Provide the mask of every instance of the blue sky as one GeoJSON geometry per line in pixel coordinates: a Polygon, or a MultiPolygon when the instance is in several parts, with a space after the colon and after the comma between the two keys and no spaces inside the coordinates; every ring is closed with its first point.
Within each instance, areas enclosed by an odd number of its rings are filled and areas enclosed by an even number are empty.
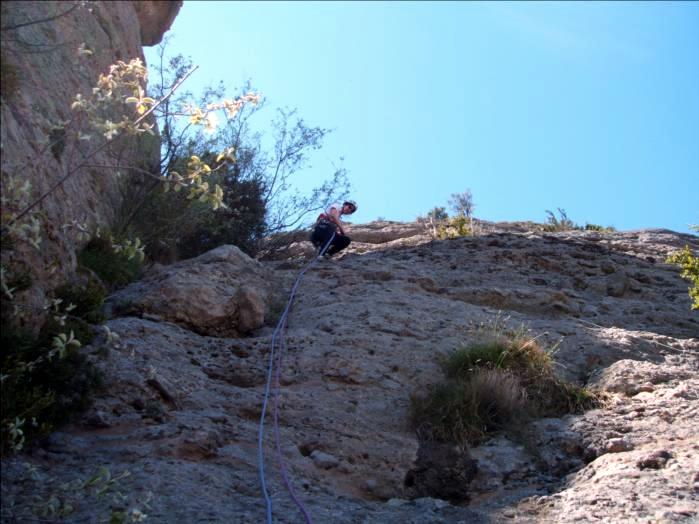
{"type": "MultiPolygon", "coordinates": [[[[688,224],[699,224],[699,2],[347,2],[223,2],[185,1],[170,31],[169,53],[189,55],[200,68],[186,85],[192,92],[221,80],[233,90],[250,78],[270,107],[295,107],[308,124],[334,129],[298,182],[305,189],[328,177],[339,157],[344,157],[359,210],[352,221],[366,223],[379,217],[407,222],[437,205],[446,206],[451,193],[472,190],[477,218],[494,221],[529,220],[545,222],[547,209],[564,208],[574,222],[616,226],[620,230],[659,227],[688,232],[688,224]]],[[[155,48],[146,48],[146,60],[152,60],[155,48]]]]}

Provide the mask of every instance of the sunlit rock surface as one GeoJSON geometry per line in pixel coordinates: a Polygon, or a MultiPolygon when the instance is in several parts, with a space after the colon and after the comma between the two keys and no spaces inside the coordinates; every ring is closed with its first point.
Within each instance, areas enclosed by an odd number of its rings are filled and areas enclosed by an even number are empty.
{"type": "MultiPolygon", "coordinates": [[[[348,233],[360,240],[335,259],[318,261],[305,277],[289,317],[279,392],[280,450],[296,493],[316,523],[446,522],[693,522],[698,518],[699,450],[695,430],[699,403],[699,314],[691,311],[687,288],[676,267],[663,263],[667,254],[687,244],[699,250],[696,237],[660,230],[608,233],[580,232],[547,233],[518,224],[481,224],[479,236],[433,242],[416,224],[350,225],[348,233]],[[456,458],[437,475],[420,458],[420,443],[408,423],[410,396],[441,379],[440,358],[474,338],[474,327],[497,320],[514,327],[524,324],[548,347],[558,346],[554,356],[561,376],[578,383],[603,388],[609,396],[604,406],[581,415],[537,420],[522,428],[522,438],[500,434],[456,458]]],[[[117,486],[127,499],[122,508],[143,510],[152,522],[264,522],[265,504],[260,485],[257,446],[272,330],[269,322],[243,336],[207,336],[175,316],[204,297],[212,313],[235,297],[237,288],[224,282],[260,278],[283,295],[308,259],[268,262],[244,261],[235,248],[224,247],[179,265],[160,268],[130,290],[133,299],[146,301],[156,282],[171,289],[172,303],[150,301],[148,311],[113,318],[106,325],[120,335],[119,346],[105,349],[103,340],[86,349],[105,373],[106,388],[80,422],[66,427],[31,452],[2,461],[3,515],[19,514],[38,497],[60,492],[60,483],[89,478],[104,464],[114,476],[129,471],[117,486]],[[199,291],[186,282],[208,275],[217,293],[199,291]],[[251,275],[233,275],[249,266],[251,275]]],[[[276,523],[304,521],[280,478],[273,438],[273,418],[267,417],[264,441],[267,479],[276,523]]],[[[110,498],[97,499],[83,489],[60,495],[74,503],[69,521],[90,521],[110,515],[110,498]]],[[[447,458],[453,450],[431,451],[447,458]]]]}

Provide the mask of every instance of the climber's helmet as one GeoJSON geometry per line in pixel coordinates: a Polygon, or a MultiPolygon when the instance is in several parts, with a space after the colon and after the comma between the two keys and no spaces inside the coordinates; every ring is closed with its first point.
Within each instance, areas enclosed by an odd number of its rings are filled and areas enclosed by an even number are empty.
{"type": "Polygon", "coordinates": [[[353,214],[357,209],[357,205],[355,201],[351,200],[343,202],[343,214],[353,214]]]}

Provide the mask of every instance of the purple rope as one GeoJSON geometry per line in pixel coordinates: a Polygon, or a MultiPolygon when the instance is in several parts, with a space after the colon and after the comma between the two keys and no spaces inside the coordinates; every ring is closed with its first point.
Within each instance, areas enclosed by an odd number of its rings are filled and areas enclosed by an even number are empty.
{"type": "Polygon", "coordinates": [[[279,351],[275,378],[274,425],[274,432],[277,455],[280,471],[285,484],[292,498],[303,514],[307,524],[312,524],[312,518],[296,494],[289,477],[281,448],[281,442],[278,419],[279,414],[280,380],[283,358],[284,354],[287,349],[284,333],[287,324],[286,320],[281,330],[279,351]]]}
{"type": "Polygon", "coordinates": [[[258,455],[261,485],[266,504],[267,523],[272,524],[272,503],[268,491],[265,479],[263,442],[264,430],[264,423],[272,379],[272,374],[275,362],[275,350],[277,335],[280,335],[280,348],[277,358],[277,365],[274,383],[275,394],[274,409],[274,429],[275,441],[281,473],[288,491],[296,504],[303,513],[307,524],[313,524],[310,515],[297,496],[291,484],[285,463],[282,456],[278,421],[278,406],[280,383],[280,377],[283,353],[286,348],[283,334],[287,321],[289,311],[303,276],[321,256],[325,254],[335,236],[334,232],[333,234],[319,253],[299,274],[292,288],[289,300],[272,335],[268,372],[258,432],[258,455]]]}

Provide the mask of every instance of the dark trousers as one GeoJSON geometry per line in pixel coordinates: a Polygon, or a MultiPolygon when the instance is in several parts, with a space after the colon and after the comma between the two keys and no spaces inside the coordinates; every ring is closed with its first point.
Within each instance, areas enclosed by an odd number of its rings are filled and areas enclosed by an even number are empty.
{"type": "Polygon", "coordinates": [[[336,227],[332,224],[325,222],[320,222],[315,227],[311,235],[311,241],[317,249],[321,250],[325,246],[335,232],[335,235],[331,242],[325,254],[333,255],[345,248],[351,243],[351,239],[347,236],[336,233],[336,227]]]}

